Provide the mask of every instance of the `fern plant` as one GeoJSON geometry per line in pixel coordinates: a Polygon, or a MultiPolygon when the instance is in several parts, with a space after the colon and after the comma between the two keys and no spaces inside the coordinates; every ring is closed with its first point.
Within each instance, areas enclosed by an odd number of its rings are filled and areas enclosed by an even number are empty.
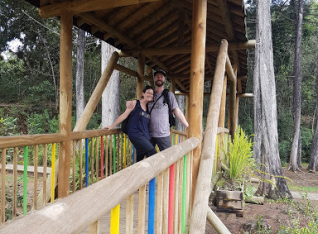
{"type": "Polygon", "coordinates": [[[229,169],[225,172],[228,173],[229,178],[233,184],[239,181],[243,180],[250,175],[255,167],[255,161],[253,157],[252,147],[253,143],[251,139],[247,136],[241,127],[238,128],[234,135],[234,140],[230,141],[227,149],[223,147],[223,151],[225,155],[225,163],[228,168],[229,169]]]}

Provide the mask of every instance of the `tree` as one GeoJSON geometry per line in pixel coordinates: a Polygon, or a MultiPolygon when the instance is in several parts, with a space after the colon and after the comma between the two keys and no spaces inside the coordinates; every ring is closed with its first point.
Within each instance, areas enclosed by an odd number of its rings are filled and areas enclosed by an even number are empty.
{"type": "Polygon", "coordinates": [[[286,180],[281,176],[283,176],[279,154],[278,147],[277,116],[276,91],[275,76],[274,72],[271,24],[270,5],[270,1],[257,0],[256,39],[258,46],[258,48],[255,53],[255,61],[254,82],[255,82],[254,86],[257,97],[255,104],[255,110],[261,113],[254,113],[254,118],[261,116],[261,130],[259,134],[261,134],[261,142],[256,142],[262,146],[262,162],[265,167],[263,168],[267,175],[275,177],[277,189],[273,189],[270,184],[263,184],[263,190],[267,196],[274,199],[280,197],[291,197],[291,194],[287,185],[286,180]]]}
{"type": "MultiPolygon", "coordinates": [[[[178,104],[181,111],[184,113],[185,97],[181,95],[177,95],[176,98],[178,104]]],[[[179,120],[180,119],[176,118],[176,130],[181,131],[183,131],[184,128],[182,124],[179,120]]]]}
{"type": "MultiPolygon", "coordinates": [[[[316,171],[318,168],[318,120],[317,116],[318,108],[318,82],[316,79],[316,86],[315,84],[316,90],[316,95],[317,93],[316,100],[316,106],[315,111],[316,115],[314,119],[314,135],[311,148],[311,152],[310,159],[309,163],[308,168],[311,172],[316,172],[316,171]]],[[[315,76],[317,79],[318,75],[318,41],[316,41],[315,46],[316,53],[315,66],[315,76]]]]}
{"type": "MultiPolygon", "coordinates": [[[[116,70],[114,70],[112,75],[103,93],[102,98],[102,127],[105,127],[111,125],[116,119],[120,113],[120,85],[119,72],[116,70]]],[[[115,50],[115,48],[105,42],[102,42],[102,62],[101,69],[103,73],[108,61],[115,50]]]]}
{"type": "Polygon", "coordinates": [[[293,86],[294,90],[293,95],[293,108],[294,126],[293,141],[291,150],[290,159],[289,169],[294,171],[299,170],[299,158],[301,158],[301,140],[300,131],[301,109],[301,86],[302,80],[301,57],[301,50],[302,32],[303,10],[303,0],[299,0],[296,29],[295,28],[296,38],[295,48],[294,71],[294,79],[293,86]]]}
{"type": "Polygon", "coordinates": [[[84,110],[85,105],[84,84],[84,64],[85,44],[85,31],[79,28],[78,31],[77,46],[77,50],[76,59],[77,57],[76,64],[76,120],[78,120],[83,112],[84,110]]]}

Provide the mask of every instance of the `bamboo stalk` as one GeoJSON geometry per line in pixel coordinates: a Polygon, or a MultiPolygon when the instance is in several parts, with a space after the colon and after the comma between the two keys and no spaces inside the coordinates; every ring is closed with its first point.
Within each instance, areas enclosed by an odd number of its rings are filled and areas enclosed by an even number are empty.
{"type": "Polygon", "coordinates": [[[6,149],[2,149],[1,163],[2,167],[1,174],[1,208],[1,223],[3,224],[5,221],[5,200],[6,202],[5,195],[5,189],[6,171],[5,167],[6,163],[6,149]]]}
{"type": "Polygon", "coordinates": [[[83,164],[82,158],[83,160],[82,156],[83,150],[83,140],[78,141],[80,142],[79,147],[79,163],[80,161],[79,170],[80,178],[79,189],[81,190],[83,186],[83,176],[82,178],[83,172],[83,167],[82,162],[83,164]]]}
{"type": "Polygon", "coordinates": [[[43,165],[43,193],[42,206],[45,206],[46,204],[47,198],[46,200],[47,196],[47,144],[44,144],[44,148],[43,165]]]}
{"type": "Polygon", "coordinates": [[[99,156],[98,143],[98,139],[96,136],[95,140],[96,138],[96,147],[95,152],[96,156],[95,160],[96,170],[96,182],[100,181],[99,180],[99,156]]]}
{"type": "Polygon", "coordinates": [[[156,180],[157,184],[156,182],[157,189],[156,187],[156,221],[155,226],[156,234],[162,234],[162,224],[163,206],[163,173],[161,173],[157,176],[156,180]]]}
{"type": "Polygon", "coordinates": [[[34,181],[33,198],[33,206],[36,210],[37,208],[37,191],[38,175],[38,145],[35,145],[34,148],[34,181]]]}
{"type": "Polygon", "coordinates": [[[100,222],[98,219],[97,221],[90,225],[89,232],[89,234],[99,234],[100,232],[100,222]]]}
{"type": "Polygon", "coordinates": [[[131,194],[126,200],[126,234],[133,234],[133,229],[134,211],[134,194],[131,194]]]}
{"type": "Polygon", "coordinates": [[[72,184],[72,189],[74,193],[75,191],[75,170],[76,170],[75,166],[76,152],[76,147],[77,143],[78,142],[74,141],[73,142],[72,146],[73,144],[72,157],[72,175],[73,179],[72,184]]]}
{"type": "Polygon", "coordinates": [[[91,160],[91,184],[95,183],[94,182],[94,142],[93,144],[94,138],[91,138],[91,153],[90,151],[91,158],[90,156],[91,160]]]}
{"type": "Polygon", "coordinates": [[[163,233],[168,233],[168,214],[169,196],[169,168],[168,168],[164,171],[163,176],[163,206],[162,227],[163,233]]]}
{"type": "Polygon", "coordinates": [[[138,210],[138,233],[144,233],[145,231],[145,218],[146,200],[146,185],[145,185],[139,188],[139,193],[138,210]]]}
{"type": "Polygon", "coordinates": [[[18,148],[16,147],[14,148],[13,165],[13,197],[12,214],[13,219],[16,218],[17,212],[16,214],[17,208],[16,210],[17,206],[17,162],[18,148]]]}

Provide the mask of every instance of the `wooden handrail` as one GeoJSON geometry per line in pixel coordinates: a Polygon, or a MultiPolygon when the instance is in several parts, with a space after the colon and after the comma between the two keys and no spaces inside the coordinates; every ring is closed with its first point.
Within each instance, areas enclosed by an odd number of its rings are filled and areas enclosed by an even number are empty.
{"type": "Polygon", "coordinates": [[[185,155],[198,146],[199,142],[198,138],[190,138],[190,139],[169,148],[135,164],[105,179],[67,197],[57,201],[40,210],[36,210],[16,221],[7,223],[0,229],[0,233],[22,233],[26,234],[47,233],[49,229],[49,233],[78,233],[100,218],[123,200],[135,192],[136,190],[161,173],[167,168],[180,159],[185,155]]]}
{"type": "Polygon", "coordinates": [[[104,129],[92,130],[80,131],[76,131],[72,132],[71,137],[72,140],[79,140],[87,138],[97,137],[109,135],[121,133],[122,132],[120,128],[115,128],[110,130],[104,129]]]}
{"type": "MultiPolygon", "coordinates": [[[[13,147],[17,147],[33,145],[47,144],[64,142],[66,139],[66,135],[61,133],[56,133],[54,134],[42,134],[28,135],[10,136],[6,136],[0,137],[0,149],[13,147]]],[[[111,130],[102,129],[96,130],[77,131],[71,133],[71,139],[74,140],[78,140],[87,138],[96,137],[115,134],[121,133],[121,132],[120,128],[115,128],[111,130]]]]}
{"type": "Polygon", "coordinates": [[[59,133],[55,133],[57,134],[40,134],[30,135],[10,136],[6,136],[0,137],[0,147],[1,149],[5,148],[16,147],[32,145],[45,144],[55,143],[59,143],[65,141],[67,135],[59,133]]]}

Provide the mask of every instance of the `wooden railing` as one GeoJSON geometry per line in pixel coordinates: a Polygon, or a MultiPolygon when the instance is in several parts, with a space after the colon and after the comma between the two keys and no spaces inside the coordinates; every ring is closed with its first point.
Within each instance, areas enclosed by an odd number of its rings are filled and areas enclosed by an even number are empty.
{"type": "MultiPolygon", "coordinates": [[[[65,142],[65,135],[59,133],[55,134],[47,134],[31,135],[0,137],[1,165],[1,223],[20,215],[25,214],[32,209],[37,209],[45,205],[48,201],[53,202],[56,197],[55,190],[57,180],[58,166],[56,162],[59,156],[59,143],[65,142]],[[10,163],[12,167],[6,170],[7,163],[10,163]],[[27,169],[32,167],[32,171],[27,169]]],[[[126,136],[121,133],[120,129],[112,130],[92,130],[72,133],[73,148],[71,158],[71,165],[70,188],[72,193],[85,187],[132,164],[134,159],[133,149],[132,145],[126,136]]]]}
{"type": "Polygon", "coordinates": [[[110,228],[118,229],[119,220],[119,204],[126,200],[126,233],[143,233],[147,228],[149,233],[153,233],[154,228],[161,230],[165,233],[170,230],[174,233],[185,233],[188,226],[188,222],[190,214],[190,206],[192,189],[191,186],[192,151],[199,143],[198,138],[192,138],[173,146],[163,151],[114,174],[94,184],[63,199],[59,199],[40,210],[33,211],[28,215],[22,218],[6,224],[0,230],[0,232],[7,233],[47,233],[47,229],[51,233],[77,233],[91,225],[90,233],[98,233],[99,220],[102,216],[111,211],[111,221],[110,228]],[[134,194],[138,189],[138,227],[133,228],[134,212],[133,206],[134,194]],[[146,186],[149,181],[148,227],[146,227],[145,217],[146,201],[146,186]]]}
{"type": "MultiPolygon", "coordinates": [[[[56,198],[55,189],[57,182],[58,166],[59,150],[59,143],[65,142],[65,137],[62,133],[52,134],[26,135],[20,136],[0,137],[1,167],[1,224],[18,216],[27,214],[27,212],[33,209],[38,209],[44,206],[49,202],[53,203],[56,198]],[[13,164],[6,170],[7,163],[13,164]]],[[[117,128],[112,130],[93,130],[72,132],[72,144],[70,184],[70,192],[73,193],[123,169],[131,165],[135,162],[135,150],[128,137],[117,128]]],[[[171,135],[172,145],[176,144],[185,139],[186,134],[173,130],[171,135]]]]}

